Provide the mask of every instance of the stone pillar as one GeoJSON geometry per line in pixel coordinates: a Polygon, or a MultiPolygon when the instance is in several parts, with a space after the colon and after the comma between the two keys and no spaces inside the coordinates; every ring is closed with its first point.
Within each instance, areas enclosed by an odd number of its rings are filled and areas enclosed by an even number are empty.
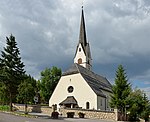
{"type": "Polygon", "coordinates": [[[118,109],[114,109],[115,115],[115,120],[118,121],[118,109]]]}
{"type": "Polygon", "coordinates": [[[52,104],[52,109],[54,113],[57,109],[57,104],[53,105],[52,104]]]}

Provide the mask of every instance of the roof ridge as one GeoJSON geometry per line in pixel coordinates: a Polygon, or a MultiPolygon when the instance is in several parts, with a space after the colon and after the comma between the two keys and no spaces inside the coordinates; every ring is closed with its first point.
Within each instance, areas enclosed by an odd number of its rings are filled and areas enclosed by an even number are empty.
{"type": "Polygon", "coordinates": [[[77,64],[76,62],[75,64],[79,73],[81,73],[78,66],[82,66],[77,64]],[[77,65],[78,65],[78,66],[77,65]]]}

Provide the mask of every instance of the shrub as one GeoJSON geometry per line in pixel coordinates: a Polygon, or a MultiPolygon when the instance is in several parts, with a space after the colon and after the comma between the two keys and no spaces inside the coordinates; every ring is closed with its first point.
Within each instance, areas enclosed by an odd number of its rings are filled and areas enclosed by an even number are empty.
{"type": "Polygon", "coordinates": [[[2,105],[4,106],[0,106],[0,111],[9,111],[10,109],[8,105],[2,105]]]}
{"type": "Polygon", "coordinates": [[[59,113],[57,112],[52,112],[51,117],[54,119],[58,119],[58,117],[59,113]]]}
{"type": "Polygon", "coordinates": [[[81,112],[78,113],[79,117],[80,118],[84,118],[84,116],[85,114],[81,112]]]}
{"type": "Polygon", "coordinates": [[[76,113],[72,112],[67,112],[67,118],[74,118],[74,114],[76,113]]]}

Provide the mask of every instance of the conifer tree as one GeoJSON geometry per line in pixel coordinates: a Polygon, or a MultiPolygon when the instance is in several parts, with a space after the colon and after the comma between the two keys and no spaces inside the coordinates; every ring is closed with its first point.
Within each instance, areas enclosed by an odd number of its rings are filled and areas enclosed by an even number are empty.
{"type": "Polygon", "coordinates": [[[6,44],[7,44],[5,48],[4,46],[4,51],[1,51],[0,64],[0,73],[1,71],[0,78],[1,79],[0,81],[4,83],[9,94],[8,95],[9,97],[10,109],[12,112],[12,103],[16,96],[17,92],[17,88],[23,78],[25,73],[24,69],[24,65],[23,62],[21,62],[20,52],[18,47],[17,46],[17,42],[16,44],[15,37],[12,35],[9,36],[11,37],[6,37],[6,44]]]}
{"type": "Polygon", "coordinates": [[[121,111],[122,114],[125,114],[125,111],[127,102],[127,98],[129,95],[131,91],[131,86],[129,82],[128,84],[128,80],[124,69],[122,65],[119,65],[117,70],[116,73],[115,83],[112,88],[112,92],[113,92],[112,94],[110,103],[111,107],[116,108],[121,111]]]}

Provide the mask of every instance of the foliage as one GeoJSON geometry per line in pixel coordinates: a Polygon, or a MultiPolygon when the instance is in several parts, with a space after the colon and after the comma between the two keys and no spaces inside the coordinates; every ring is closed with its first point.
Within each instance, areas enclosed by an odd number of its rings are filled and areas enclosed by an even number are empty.
{"type": "Polygon", "coordinates": [[[60,69],[56,67],[52,67],[50,70],[50,68],[46,68],[45,70],[41,72],[41,82],[38,82],[38,88],[40,85],[40,94],[42,98],[43,102],[48,103],[49,99],[53,92],[61,76],[61,69],[60,69]]]}
{"type": "Polygon", "coordinates": [[[0,66],[0,72],[1,72],[0,76],[0,80],[4,85],[5,83],[5,86],[9,95],[8,95],[9,97],[10,109],[12,112],[12,105],[13,99],[14,101],[17,93],[17,88],[21,81],[22,79],[23,81],[23,77],[25,73],[25,72],[23,68],[24,68],[24,66],[23,62],[21,62],[20,52],[18,47],[17,46],[17,42],[16,44],[15,37],[12,35],[9,36],[11,37],[6,37],[6,42],[7,46],[5,48],[4,46],[4,51],[1,51],[0,66]]]}
{"type": "Polygon", "coordinates": [[[18,101],[25,104],[25,114],[29,113],[27,111],[27,104],[29,103],[33,103],[33,99],[35,95],[36,87],[36,80],[35,80],[30,76],[26,76],[26,78],[19,86],[18,91],[19,93],[17,97],[17,101],[18,101]]]}
{"type": "Polygon", "coordinates": [[[75,112],[67,112],[67,118],[74,118],[75,112]]]}
{"type": "Polygon", "coordinates": [[[53,119],[58,119],[58,117],[59,113],[57,112],[53,112],[52,111],[51,116],[53,119]]]}
{"type": "Polygon", "coordinates": [[[78,113],[79,117],[80,118],[84,118],[85,114],[81,112],[78,113]]]}
{"type": "Polygon", "coordinates": [[[150,113],[150,102],[147,102],[145,105],[145,107],[140,116],[142,117],[140,118],[142,118],[146,121],[150,120],[149,119],[150,113]]]}
{"type": "Polygon", "coordinates": [[[4,105],[9,103],[9,100],[6,87],[5,84],[4,85],[1,81],[0,84],[0,105],[4,105]]]}
{"type": "Polygon", "coordinates": [[[33,103],[34,102],[33,99],[36,94],[36,88],[37,90],[36,85],[36,81],[33,77],[29,76],[26,75],[25,77],[27,78],[19,85],[18,90],[19,94],[17,96],[17,101],[20,103],[27,103],[25,104],[29,103],[33,103]]]}
{"type": "Polygon", "coordinates": [[[0,111],[9,111],[9,109],[10,109],[8,105],[2,105],[4,106],[0,106],[0,111]]]}
{"type": "Polygon", "coordinates": [[[144,92],[139,89],[135,89],[135,90],[131,92],[128,98],[129,109],[128,110],[130,114],[129,115],[129,119],[132,120],[136,120],[140,117],[146,120],[147,120],[150,113],[150,104],[147,97],[146,96],[144,92]]]}
{"type": "Polygon", "coordinates": [[[127,103],[127,98],[129,95],[131,91],[131,87],[130,83],[128,83],[127,77],[124,69],[122,65],[119,65],[117,70],[116,73],[115,83],[112,88],[112,92],[113,92],[112,94],[110,103],[111,107],[116,108],[120,110],[122,114],[125,114],[125,110],[127,103]]]}

